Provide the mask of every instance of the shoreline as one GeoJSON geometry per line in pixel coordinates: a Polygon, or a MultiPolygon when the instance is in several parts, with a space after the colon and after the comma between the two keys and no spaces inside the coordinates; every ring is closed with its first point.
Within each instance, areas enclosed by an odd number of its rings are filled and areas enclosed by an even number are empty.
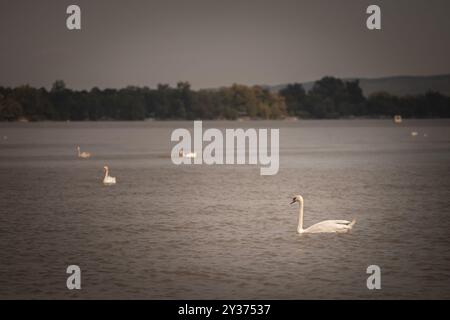
{"type": "MultiPolygon", "coordinates": [[[[115,123],[134,122],[138,123],[145,122],[155,122],[159,123],[170,122],[191,122],[195,121],[214,122],[234,122],[238,123],[243,122],[286,122],[288,123],[308,121],[350,121],[373,120],[381,120],[385,121],[388,120],[394,122],[391,117],[353,117],[331,118],[297,118],[291,117],[293,118],[267,119],[258,118],[246,119],[160,119],[148,118],[140,120],[118,120],[114,119],[94,120],[27,120],[5,121],[0,121],[0,124],[9,123],[109,123],[113,122],[115,123]]],[[[436,117],[432,118],[402,118],[403,121],[432,120],[450,120],[450,118],[436,117]]]]}

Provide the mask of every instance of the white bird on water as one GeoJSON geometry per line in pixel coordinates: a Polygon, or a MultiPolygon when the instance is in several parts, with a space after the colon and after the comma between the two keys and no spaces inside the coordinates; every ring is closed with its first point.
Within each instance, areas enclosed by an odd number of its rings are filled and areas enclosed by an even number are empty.
{"type": "Polygon", "coordinates": [[[80,158],[87,159],[91,157],[91,154],[88,152],[81,152],[80,150],[80,146],[77,146],[78,156],[80,158]]]}
{"type": "Polygon", "coordinates": [[[299,234],[308,233],[345,233],[351,230],[357,220],[350,221],[344,220],[328,220],[320,222],[309,227],[310,228],[303,229],[303,215],[304,201],[302,196],[298,195],[293,198],[291,204],[298,202],[299,204],[299,214],[297,231],[299,234]]]}
{"type": "Polygon", "coordinates": [[[180,159],[181,157],[192,158],[196,158],[197,155],[196,152],[189,152],[185,154],[183,149],[180,149],[179,154],[180,159]]]}
{"type": "Polygon", "coordinates": [[[116,184],[116,178],[114,177],[109,176],[109,170],[108,166],[104,166],[105,175],[103,181],[104,184],[107,185],[116,184]]]}

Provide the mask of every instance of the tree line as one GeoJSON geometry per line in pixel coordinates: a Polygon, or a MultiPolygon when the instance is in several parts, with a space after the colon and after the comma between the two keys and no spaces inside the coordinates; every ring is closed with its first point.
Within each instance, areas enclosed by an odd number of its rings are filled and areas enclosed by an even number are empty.
{"type": "Polygon", "coordinates": [[[368,97],[364,96],[358,81],[345,81],[332,77],[324,77],[313,85],[312,89],[307,92],[301,84],[296,83],[288,85],[277,93],[261,86],[248,86],[235,84],[229,87],[214,89],[193,90],[188,82],[180,82],[174,87],[160,83],[155,89],[131,86],[121,89],[104,89],[94,88],[80,91],[68,89],[63,81],[56,81],[50,90],[43,88],[34,88],[27,85],[13,88],[0,87],[0,121],[15,121],[23,119],[30,121],[53,120],[57,121],[110,120],[140,120],[151,118],[164,120],[175,119],[237,119],[243,117],[254,119],[281,119],[287,117],[311,118],[315,119],[353,117],[390,117],[399,113],[403,117],[426,118],[450,118],[450,97],[434,92],[410,96],[395,96],[385,92],[375,93],[368,97]]]}

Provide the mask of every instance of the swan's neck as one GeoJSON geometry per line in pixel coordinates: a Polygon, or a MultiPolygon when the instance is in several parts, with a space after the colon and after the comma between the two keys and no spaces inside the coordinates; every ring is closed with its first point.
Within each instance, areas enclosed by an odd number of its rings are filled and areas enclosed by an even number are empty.
{"type": "Polygon", "coordinates": [[[105,169],[105,180],[109,175],[109,173],[108,169],[105,169]]]}
{"type": "Polygon", "coordinates": [[[78,156],[80,157],[80,148],[77,148],[78,152],[78,156]]]}
{"type": "Polygon", "coordinates": [[[299,205],[299,209],[298,226],[297,231],[298,233],[302,233],[304,231],[303,226],[303,218],[304,204],[303,199],[300,199],[299,205]]]}

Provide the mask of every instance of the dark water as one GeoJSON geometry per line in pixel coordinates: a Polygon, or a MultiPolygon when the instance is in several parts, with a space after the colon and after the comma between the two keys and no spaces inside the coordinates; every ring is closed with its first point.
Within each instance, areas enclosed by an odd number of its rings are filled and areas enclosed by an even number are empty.
{"type": "Polygon", "coordinates": [[[382,120],[353,120],[345,121],[252,122],[204,122],[204,127],[230,128],[241,127],[280,128],[280,172],[273,176],[260,176],[258,166],[174,166],[169,157],[171,148],[170,135],[175,127],[192,127],[192,122],[91,123],[0,123],[0,151],[0,298],[286,298],[450,298],[450,120],[405,121],[401,126],[382,120]],[[298,207],[289,205],[290,196],[301,193],[305,199],[305,226],[327,219],[358,219],[353,232],[345,235],[321,234],[299,236],[296,232],[298,207]],[[82,291],[73,292],[66,289],[66,267],[71,264],[80,265],[82,272],[82,291]],[[373,264],[380,265],[382,274],[382,290],[370,292],[366,286],[366,267],[373,264]],[[109,165],[112,175],[117,177],[118,185],[107,187],[102,185],[102,166],[109,165]],[[94,155],[90,160],[77,160],[75,148],[77,144],[94,155]],[[411,131],[418,131],[416,138],[411,136],[411,131]]]}

